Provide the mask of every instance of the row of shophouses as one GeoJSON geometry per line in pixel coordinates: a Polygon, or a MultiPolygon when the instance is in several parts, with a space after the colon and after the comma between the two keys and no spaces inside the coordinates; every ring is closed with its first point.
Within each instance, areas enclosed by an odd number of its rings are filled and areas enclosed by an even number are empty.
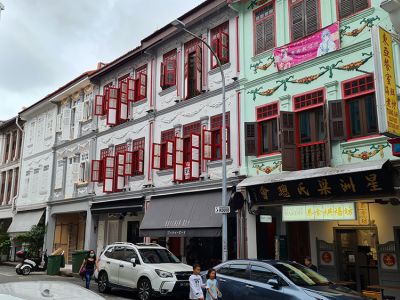
{"type": "MultiPolygon", "coordinates": [[[[261,0],[241,1],[207,0],[179,18],[190,30],[212,45],[222,63],[226,79],[227,165],[228,196],[232,198],[236,191],[244,195],[243,207],[228,214],[228,242],[229,258],[289,259],[299,261],[309,254],[322,273],[334,280],[353,282],[355,288],[362,289],[373,283],[400,283],[400,229],[399,162],[396,158],[396,139],[385,134],[398,125],[398,108],[393,105],[394,117],[389,110],[390,98],[397,104],[400,82],[400,57],[398,24],[392,22],[396,1],[362,0],[261,0]],[[289,56],[297,51],[312,50],[320,45],[317,55],[303,55],[300,61],[289,56]],[[379,36],[390,48],[379,51],[379,36]],[[385,30],[380,37],[378,28],[385,30]]],[[[108,244],[116,241],[139,242],[154,241],[166,246],[186,263],[199,262],[208,267],[221,259],[221,215],[215,214],[214,207],[221,204],[222,162],[222,81],[216,61],[201,42],[171,25],[166,25],[141,41],[139,46],[111,62],[84,73],[22,111],[14,118],[1,124],[0,213],[2,228],[14,236],[39,223],[46,224],[45,248],[49,252],[61,247],[70,263],[73,250],[94,248],[98,253],[108,244]]],[[[14,244],[11,259],[20,245],[14,244]]]]}

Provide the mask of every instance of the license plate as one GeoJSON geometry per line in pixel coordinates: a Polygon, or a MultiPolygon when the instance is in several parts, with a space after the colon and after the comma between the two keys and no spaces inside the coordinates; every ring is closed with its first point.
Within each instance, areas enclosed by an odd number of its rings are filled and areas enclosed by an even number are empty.
{"type": "Polygon", "coordinates": [[[189,282],[182,282],[178,284],[180,285],[178,286],[183,287],[189,287],[189,282]]]}

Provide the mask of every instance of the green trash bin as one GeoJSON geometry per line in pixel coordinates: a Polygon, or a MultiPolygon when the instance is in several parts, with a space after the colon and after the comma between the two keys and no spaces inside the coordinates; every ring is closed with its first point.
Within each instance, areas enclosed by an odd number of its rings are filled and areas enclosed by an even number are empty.
{"type": "Polygon", "coordinates": [[[61,266],[62,260],[63,255],[51,255],[49,256],[48,256],[47,275],[59,275],[61,266]]]}
{"type": "Polygon", "coordinates": [[[79,273],[82,263],[87,256],[89,252],[90,251],[84,250],[77,250],[79,251],[74,251],[72,254],[72,272],[75,273],[79,273]]]}

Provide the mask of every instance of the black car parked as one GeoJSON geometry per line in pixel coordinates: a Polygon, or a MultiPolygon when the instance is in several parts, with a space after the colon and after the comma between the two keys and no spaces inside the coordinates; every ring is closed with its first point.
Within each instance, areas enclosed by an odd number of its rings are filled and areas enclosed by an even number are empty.
{"type": "Polygon", "coordinates": [[[283,300],[287,299],[294,300],[319,300],[336,299],[345,300],[368,299],[363,297],[358,293],[346,287],[334,284],[324,277],[316,272],[299,264],[292,262],[282,261],[234,260],[216,266],[219,288],[223,295],[222,299],[237,300],[241,300],[245,299],[252,300],[283,300]]]}

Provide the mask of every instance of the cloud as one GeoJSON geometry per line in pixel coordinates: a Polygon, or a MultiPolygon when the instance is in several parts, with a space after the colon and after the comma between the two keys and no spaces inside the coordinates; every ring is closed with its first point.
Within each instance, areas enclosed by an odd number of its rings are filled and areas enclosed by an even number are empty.
{"type": "Polygon", "coordinates": [[[158,0],[153,1],[137,0],[101,0],[97,1],[89,0],[0,0],[5,6],[0,22],[0,99],[2,106],[0,113],[0,119],[7,119],[16,115],[22,106],[28,106],[32,104],[87,70],[94,69],[99,61],[110,61],[139,45],[140,40],[202,2],[202,0],[176,0],[172,1],[158,0]]]}

